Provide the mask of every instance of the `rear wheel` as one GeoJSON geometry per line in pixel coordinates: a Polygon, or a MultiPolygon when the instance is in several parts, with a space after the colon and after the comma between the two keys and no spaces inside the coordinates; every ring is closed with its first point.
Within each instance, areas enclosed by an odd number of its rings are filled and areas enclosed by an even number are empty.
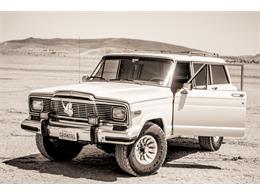
{"type": "Polygon", "coordinates": [[[162,165],[165,159],[167,151],[167,142],[163,130],[157,125],[148,121],[144,127],[138,138],[134,144],[129,146],[123,145],[116,145],[115,155],[118,163],[121,169],[130,174],[136,176],[149,175],[155,173],[162,165]]]}
{"type": "Polygon", "coordinates": [[[72,142],[66,142],[59,140],[51,140],[47,137],[45,137],[40,134],[36,134],[36,141],[37,147],[41,154],[45,157],[52,161],[67,161],[71,160],[77,156],[81,151],[82,149],[82,145],[72,142]]]}
{"type": "Polygon", "coordinates": [[[223,141],[223,137],[213,136],[199,136],[199,142],[201,149],[208,151],[215,151],[219,150],[219,149],[221,146],[223,141]]]}

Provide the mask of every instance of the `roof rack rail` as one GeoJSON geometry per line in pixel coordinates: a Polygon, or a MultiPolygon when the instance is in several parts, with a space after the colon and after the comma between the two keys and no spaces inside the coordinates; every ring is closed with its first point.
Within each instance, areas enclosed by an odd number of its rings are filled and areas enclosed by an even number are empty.
{"type": "Polygon", "coordinates": [[[180,54],[194,55],[198,55],[210,57],[219,57],[219,54],[217,53],[212,53],[200,51],[182,51],[178,52],[174,52],[180,54]]]}
{"type": "Polygon", "coordinates": [[[140,50],[136,49],[133,51],[149,52],[157,52],[161,53],[176,54],[191,55],[198,55],[208,57],[219,57],[219,54],[217,53],[212,53],[200,51],[179,51],[175,52],[170,50],[151,50],[153,49],[149,50],[140,50]]]}
{"type": "Polygon", "coordinates": [[[175,53],[170,50],[158,50],[154,49],[156,50],[150,49],[149,50],[147,49],[144,50],[134,49],[134,51],[139,52],[152,52],[165,53],[174,54],[172,53],[175,53]]]}

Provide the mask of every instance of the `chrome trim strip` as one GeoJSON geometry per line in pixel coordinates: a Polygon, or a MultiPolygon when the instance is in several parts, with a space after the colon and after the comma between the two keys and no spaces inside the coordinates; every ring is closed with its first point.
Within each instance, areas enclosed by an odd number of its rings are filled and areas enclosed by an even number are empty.
{"type": "MultiPolygon", "coordinates": [[[[77,123],[81,121],[84,123],[84,122],[87,123],[88,123],[88,119],[83,118],[79,118],[69,117],[63,116],[51,115],[51,117],[57,118],[60,122],[63,118],[63,121],[68,121],[70,122],[77,123]],[[78,121],[73,121],[73,120],[77,120],[78,121]]],[[[115,125],[127,125],[127,123],[119,122],[115,121],[101,120],[100,119],[100,123],[115,125]]]]}
{"type": "Polygon", "coordinates": [[[29,100],[31,97],[39,98],[43,98],[50,99],[53,97],[53,94],[46,94],[36,93],[32,93],[34,94],[29,94],[28,98],[29,96],[29,100]]]}
{"type": "Polygon", "coordinates": [[[94,102],[89,100],[76,99],[70,98],[66,98],[55,97],[51,98],[51,101],[65,101],[79,103],[83,103],[90,104],[94,105],[95,103],[94,102]]]}
{"type": "Polygon", "coordinates": [[[174,97],[170,96],[169,97],[165,97],[152,99],[146,100],[142,100],[134,102],[133,101],[133,105],[135,103],[140,103],[145,102],[154,101],[166,99],[170,99],[174,97]]]}
{"type": "Polygon", "coordinates": [[[93,94],[82,92],[71,90],[58,90],[54,92],[54,97],[59,96],[69,96],[78,97],[82,97],[83,94],[84,96],[84,97],[89,99],[90,100],[94,100],[95,98],[95,96],[93,94]]]}
{"type": "Polygon", "coordinates": [[[54,121],[50,120],[49,123],[50,121],[50,126],[65,126],[69,127],[80,128],[89,127],[90,125],[85,123],[69,121],[64,120],[60,121],[54,121]]]}

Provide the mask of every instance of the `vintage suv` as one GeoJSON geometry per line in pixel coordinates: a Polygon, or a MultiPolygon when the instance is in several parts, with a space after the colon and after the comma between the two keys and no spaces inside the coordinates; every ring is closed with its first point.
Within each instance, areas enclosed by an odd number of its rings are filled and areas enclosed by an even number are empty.
{"type": "Polygon", "coordinates": [[[167,154],[167,140],[179,136],[198,136],[200,147],[205,150],[214,151],[220,148],[224,136],[231,137],[243,136],[245,130],[246,94],[232,84],[226,62],[221,58],[214,56],[195,54],[164,54],[123,53],[105,55],[89,77],[83,76],[83,83],[42,89],[32,91],[29,96],[29,117],[22,122],[21,127],[26,130],[36,133],[36,144],[41,154],[52,161],[69,161],[78,155],[84,145],[93,144],[107,152],[113,152],[121,169],[132,175],[137,176],[153,174],[162,166],[167,154]]]}

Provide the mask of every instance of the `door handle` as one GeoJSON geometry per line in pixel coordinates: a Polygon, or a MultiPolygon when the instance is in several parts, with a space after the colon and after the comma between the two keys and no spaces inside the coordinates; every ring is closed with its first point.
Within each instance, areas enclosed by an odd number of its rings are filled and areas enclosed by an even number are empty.
{"type": "Polygon", "coordinates": [[[236,97],[244,97],[244,94],[236,93],[232,93],[231,96],[236,97]]]}
{"type": "Polygon", "coordinates": [[[219,88],[217,87],[211,87],[212,90],[217,90],[219,88]]]}

